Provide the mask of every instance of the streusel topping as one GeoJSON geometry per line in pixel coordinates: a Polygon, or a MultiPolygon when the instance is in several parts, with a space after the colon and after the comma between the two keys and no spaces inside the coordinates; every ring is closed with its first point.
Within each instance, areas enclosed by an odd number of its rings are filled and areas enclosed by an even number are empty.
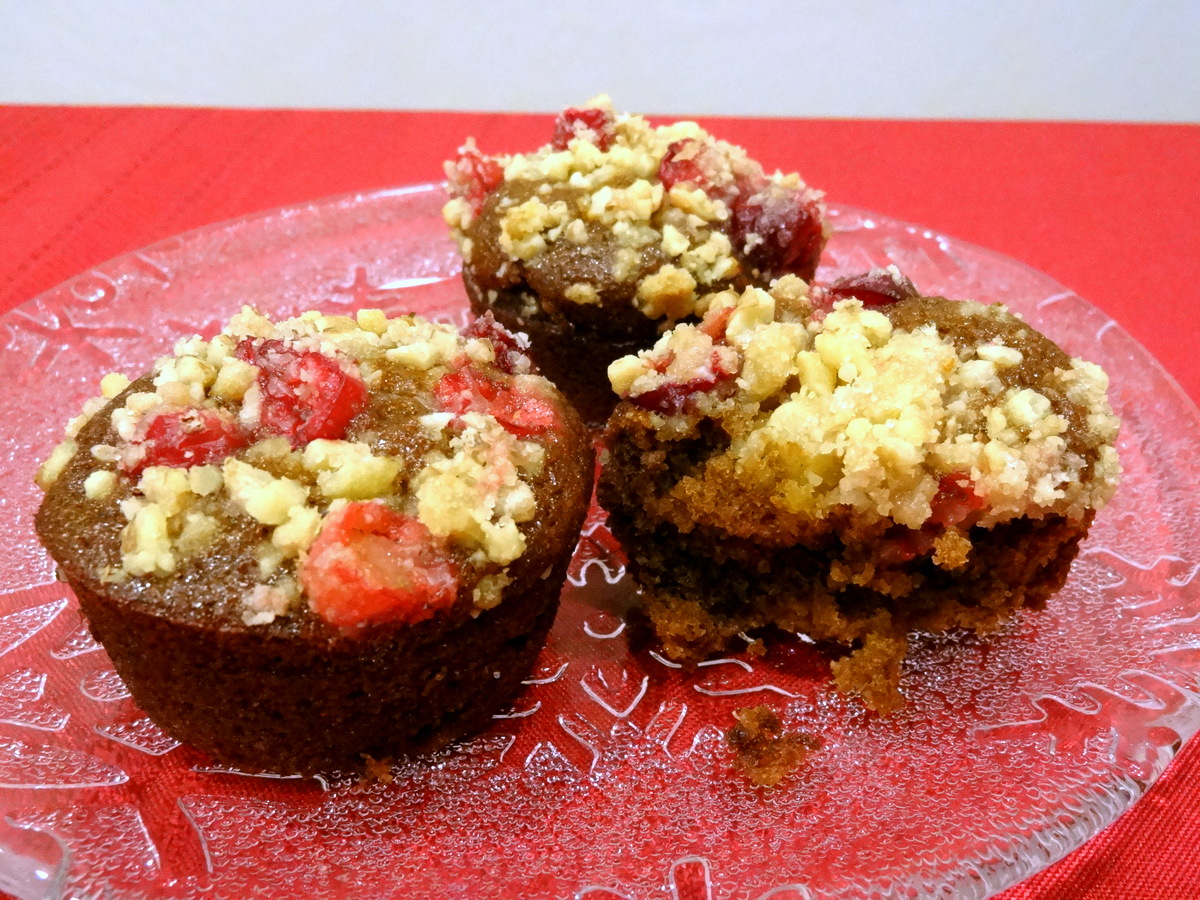
{"type": "Polygon", "coordinates": [[[1034,379],[1014,380],[1013,374],[1049,344],[1000,305],[913,297],[893,303],[865,291],[871,306],[852,296],[813,295],[799,279],[787,278],[766,291],[756,288],[704,297],[702,322],[678,325],[649,350],[617,361],[609,369],[613,390],[654,417],[662,434],[686,433],[699,417],[716,420],[729,438],[729,448],[712,461],[781,512],[821,518],[840,506],[916,529],[942,514],[950,500],[971,507],[970,524],[989,526],[1019,517],[1057,514],[1077,519],[1105,504],[1115,489],[1120,469],[1114,444],[1119,424],[1106,399],[1107,377],[1097,365],[1062,355],[1061,365],[1041,366],[1034,379]]]}
{"type": "Polygon", "coordinates": [[[605,278],[591,281],[585,271],[562,292],[567,301],[584,305],[600,302],[600,282],[628,283],[633,305],[648,318],[674,320],[692,315],[702,294],[734,281],[760,281],[791,270],[810,275],[825,239],[821,194],[808,187],[796,173],[769,175],[739,147],[717,139],[694,122],[684,121],[656,127],[640,116],[614,113],[609,99],[603,96],[560,114],[554,141],[532,153],[487,157],[469,140],[446,166],[452,198],[443,209],[468,266],[477,248],[480,216],[486,204],[495,220],[495,242],[510,263],[529,266],[560,255],[561,246],[605,245],[605,278]]]}
{"type": "MultiPolygon", "coordinates": [[[[310,313],[275,323],[247,307],[214,339],[189,338],[155,364],[153,375],[132,384],[122,375],[105,376],[101,397],[87,404],[38,474],[38,483],[48,491],[78,452],[77,436],[94,416],[107,409],[109,441],[93,446],[80,502],[116,504],[127,523],[121,533],[121,562],[100,575],[107,581],[171,576],[210,545],[219,530],[233,520],[261,530],[258,558],[261,583],[244,598],[246,623],[263,624],[291,610],[304,592],[321,615],[331,612],[315,600],[361,556],[373,573],[403,550],[415,580],[406,587],[425,607],[403,614],[418,620],[453,601],[460,579],[473,584],[477,606],[495,605],[506,567],[526,551],[522,525],[538,513],[532,482],[542,473],[545,439],[557,415],[544,380],[532,374],[520,340],[485,318],[463,332],[413,316],[389,318],[378,310],[363,310],[355,318],[310,313]],[[377,393],[395,406],[378,409],[377,393]]],[[[337,624],[352,624],[340,608],[330,613],[337,624]]]]}

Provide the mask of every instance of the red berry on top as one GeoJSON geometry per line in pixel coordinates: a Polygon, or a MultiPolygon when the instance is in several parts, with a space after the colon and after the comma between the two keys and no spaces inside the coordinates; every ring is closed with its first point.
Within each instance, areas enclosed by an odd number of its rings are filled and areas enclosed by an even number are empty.
{"type": "Polygon", "coordinates": [[[731,202],[730,231],[735,247],[752,267],[765,274],[778,275],[791,273],[810,281],[816,270],[824,243],[822,212],[816,199],[806,191],[787,188],[770,182],[761,184],[741,183],[731,202]]]}
{"type": "Polygon", "coordinates": [[[627,399],[634,405],[647,410],[670,415],[682,411],[690,399],[697,394],[707,392],[728,381],[737,374],[736,370],[727,369],[721,354],[714,348],[711,354],[708,365],[696,373],[694,377],[685,382],[667,381],[642,393],[630,395],[627,399]]]}
{"type": "Polygon", "coordinates": [[[919,292],[908,278],[893,268],[873,270],[867,273],[837,279],[824,289],[834,300],[852,297],[859,299],[865,307],[885,306],[899,301],[919,297],[919,292]]]}
{"type": "Polygon", "coordinates": [[[459,149],[455,159],[445,165],[451,194],[465,199],[471,207],[473,213],[478,214],[482,208],[486,196],[502,184],[504,177],[504,168],[497,159],[483,155],[470,141],[459,149]]]}
{"type": "Polygon", "coordinates": [[[974,523],[985,504],[985,500],[976,492],[974,483],[967,473],[953,473],[944,476],[940,479],[937,492],[931,502],[931,515],[928,521],[934,524],[948,527],[959,526],[968,527],[974,523]]]}
{"type": "Polygon", "coordinates": [[[737,307],[727,306],[716,310],[707,312],[698,327],[700,331],[708,335],[714,342],[719,343],[725,341],[728,324],[737,307]]]}
{"type": "Polygon", "coordinates": [[[338,360],[317,351],[299,350],[279,340],[263,340],[243,339],[235,349],[238,357],[258,367],[257,384],[261,394],[260,422],[263,430],[287,437],[295,449],[319,438],[338,439],[344,438],[349,422],[366,406],[367,392],[361,376],[354,366],[343,367],[338,360]]]}
{"type": "Polygon", "coordinates": [[[464,337],[486,339],[492,344],[495,355],[495,366],[506,374],[525,373],[529,372],[531,367],[526,351],[529,345],[528,339],[522,334],[513,333],[495,320],[491,311],[487,311],[460,331],[464,337]]]}
{"type": "Polygon", "coordinates": [[[553,405],[541,396],[488,376],[470,366],[443,375],[435,387],[435,394],[441,409],[459,416],[471,411],[491,415],[510,433],[523,438],[542,433],[554,428],[557,421],[557,414],[553,405]]]}
{"type": "Polygon", "coordinates": [[[396,622],[410,624],[422,621],[453,605],[457,595],[457,573],[454,565],[442,555],[440,547],[426,526],[417,519],[398,513],[380,501],[353,502],[329,514],[297,574],[312,610],[330,625],[345,629],[372,623],[396,622]]]}
{"type": "Polygon", "coordinates": [[[249,445],[250,438],[233,414],[221,409],[187,408],[159,412],[150,414],[144,434],[130,443],[132,451],[127,456],[130,464],[122,466],[135,478],[144,468],[152,466],[167,466],[183,468],[219,462],[249,445]]]}
{"type": "Polygon", "coordinates": [[[500,391],[491,405],[490,412],[506,430],[520,438],[526,438],[552,430],[557,423],[557,415],[554,407],[550,402],[539,396],[510,387],[500,391]]]}
{"type": "Polygon", "coordinates": [[[663,185],[664,189],[668,191],[677,184],[689,184],[696,188],[707,189],[711,182],[702,165],[703,146],[697,140],[688,138],[676,141],[669,145],[659,166],[659,179],[663,185]]]}
{"type": "Polygon", "coordinates": [[[568,149],[570,140],[578,138],[589,141],[602,151],[607,151],[615,139],[614,119],[611,111],[603,108],[576,108],[572,107],[563,110],[556,119],[554,137],[552,143],[553,148],[560,151],[568,149]]]}

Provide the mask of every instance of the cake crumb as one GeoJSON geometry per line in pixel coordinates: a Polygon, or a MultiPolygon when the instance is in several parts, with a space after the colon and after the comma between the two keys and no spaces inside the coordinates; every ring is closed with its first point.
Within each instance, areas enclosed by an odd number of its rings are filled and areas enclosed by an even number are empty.
{"type": "Polygon", "coordinates": [[[754,638],[748,642],[744,652],[749,658],[759,659],[767,655],[767,644],[760,638],[754,638]]]}
{"type": "Polygon", "coordinates": [[[958,529],[950,528],[943,532],[934,542],[934,548],[933,559],[936,565],[945,570],[957,570],[965,567],[968,562],[971,545],[970,539],[958,529]]]}
{"type": "Polygon", "coordinates": [[[391,762],[390,758],[377,759],[364,753],[363,782],[374,782],[388,785],[394,781],[394,777],[391,771],[391,762]]]}
{"type": "Polygon", "coordinates": [[[774,787],[800,767],[810,753],[822,746],[819,738],[803,732],[785,732],[779,716],[768,706],[760,705],[736,710],[734,714],[737,722],[726,734],[726,741],[735,753],[734,768],[756,787],[774,787]]]}

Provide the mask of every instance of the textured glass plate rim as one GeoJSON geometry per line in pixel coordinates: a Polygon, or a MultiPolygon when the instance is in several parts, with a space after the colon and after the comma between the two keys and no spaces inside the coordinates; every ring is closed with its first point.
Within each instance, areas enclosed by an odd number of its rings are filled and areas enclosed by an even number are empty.
{"type": "MultiPolygon", "coordinates": [[[[1122,802],[1099,803],[1095,808],[1072,810],[1084,828],[1053,824],[1035,838],[1012,844],[999,862],[992,853],[990,865],[983,860],[960,859],[961,867],[945,874],[953,878],[944,884],[963,888],[971,880],[986,893],[971,892],[971,896],[990,897],[1021,881],[1068,855],[1121,815],[1149,789],[1200,725],[1198,720],[1178,743],[1155,749],[1161,752],[1152,771],[1142,778],[1114,777],[1108,786],[1122,802]],[[1021,852],[1023,843],[1031,844],[1032,855],[1021,852]]],[[[13,314],[65,289],[83,275],[110,269],[159,247],[186,247],[190,242],[253,225],[269,225],[328,208],[348,208],[410,198],[417,200],[444,190],[440,183],[425,183],[337,195],[248,214],[199,227],[115,257],[65,281],[1,315],[0,324],[6,324],[13,314]]],[[[1120,340],[1127,356],[1159,380],[1157,387],[1174,394],[1178,412],[1195,435],[1200,435],[1200,411],[1170,374],[1113,319],[1066,288],[1051,300],[1067,300],[1095,325],[1097,315],[1103,319],[1101,331],[1109,331],[1120,340]]],[[[844,205],[831,205],[830,211],[835,228],[841,220],[857,218],[868,229],[880,222],[916,237],[950,242],[957,248],[1049,281],[1046,275],[1020,261],[917,225],[844,205]]],[[[4,870],[5,858],[0,858],[0,887],[5,884],[4,876],[21,874],[4,870]]],[[[685,854],[674,865],[704,860],[685,854]]],[[[937,892],[938,885],[926,884],[931,896],[937,892]]],[[[582,887],[576,897],[589,893],[595,888],[582,887]]],[[[783,885],[767,893],[787,890],[791,885],[783,885]]],[[[673,867],[670,887],[675,895],[673,867]]],[[[0,841],[0,857],[6,847],[0,841]]],[[[805,888],[799,888],[801,896],[807,896],[805,888]]]]}

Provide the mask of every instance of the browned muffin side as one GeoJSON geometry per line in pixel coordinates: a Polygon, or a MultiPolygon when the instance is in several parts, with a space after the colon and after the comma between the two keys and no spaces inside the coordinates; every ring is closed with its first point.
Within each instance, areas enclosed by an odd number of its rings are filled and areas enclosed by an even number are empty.
{"type": "Polygon", "coordinates": [[[679,325],[649,351],[617,361],[609,370],[615,390],[623,397],[604,434],[608,452],[598,494],[644,593],[644,609],[670,657],[695,660],[722,650],[738,634],[772,626],[843,647],[833,666],[838,685],[880,711],[895,707],[908,633],[961,627],[986,632],[1020,607],[1040,607],[1062,584],[1095,512],[1114,491],[1120,467],[1113,444],[1118,424],[1104,396],[1108,381],[1099,367],[1071,357],[1002,307],[919,296],[897,272],[886,271],[811,292],[799,279],[782,279],[770,291],[727,292],[711,299],[700,325],[679,325]]]}
{"type": "Polygon", "coordinates": [[[544,641],[590,496],[591,442],[575,412],[546,380],[534,375],[514,336],[484,320],[460,334],[450,327],[366,310],[355,319],[310,314],[275,324],[247,309],[211,342],[192,338],[132,385],[118,375],[105,378],[105,399],[89,405],[38,476],[47,493],[36,522],[39,535],[77,595],[90,627],[140,706],[167,732],[229,764],[282,773],[361,767],[365,760],[425,752],[480,729],[519,689],[544,641]]]}
{"type": "Polygon", "coordinates": [[[506,327],[530,334],[532,357],[591,423],[603,422],[616,402],[604,374],[611,360],[649,346],[666,327],[678,320],[696,317],[699,297],[724,288],[766,283],[788,272],[811,278],[827,236],[822,198],[796,175],[768,174],[743,149],[716,139],[691,121],[653,127],[642,117],[615,114],[606,96],[581,107],[564,110],[557,120],[554,140],[530,155],[483,156],[470,140],[446,166],[452,198],[444,212],[462,251],[464,281],[475,312],[491,310],[506,327]]]}

